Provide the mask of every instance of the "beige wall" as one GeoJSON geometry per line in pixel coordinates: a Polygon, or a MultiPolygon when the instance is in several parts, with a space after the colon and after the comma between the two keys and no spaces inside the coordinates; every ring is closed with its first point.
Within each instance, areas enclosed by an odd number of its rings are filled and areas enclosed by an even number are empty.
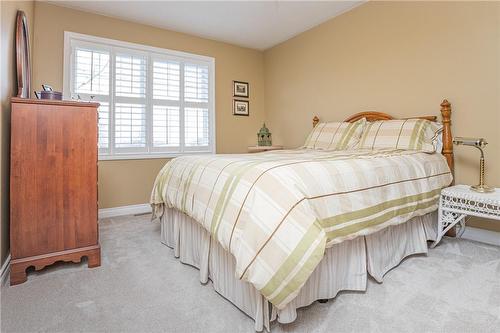
{"type": "MultiPolygon", "coordinates": [[[[255,144],[257,132],[265,118],[264,107],[264,91],[263,52],[254,50],[134,23],[56,6],[45,3],[35,2],[35,17],[33,79],[34,87],[38,87],[43,83],[51,84],[56,90],[61,90],[63,85],[63,58],[64,30],[130,42],[183,51],[214,57],[216,70],[216,120],[217,152],[224,153],[245,152],[248,145],[255,144]],[[246,81],[250,83],[250,117],[237,117],[232,115],[232,80],[246,81]]],[[[147,203],[154,178],[164,163],[165,159],[150,159],[148,160],[108,161],[99,163],[99,203],[101,208],[147,203]]]]}
{"type": "MultiPolygon", "coordinates": [[[[486,149],[487,183],[500,187],[500,2],[484,3],[460,2],[451,3],[415,2],[369,2],[277,46],[265,51],[265,86],[267,122],[277,143],[292,147],[301,145],[310,129],[313,114],[324,120],[343,120],[349,115],[360,111],[377,110],[401,117],[429,114],[439,116],[439,105],[443,98],[449,99],[453,106],[452,133],[457,136],[484,136],[490,143],[486,149]]],[[[470,147],[455,147],[456,183],[477,184],[479,151],[470,147]]],[[[482,221],[475,224],[500,231],[500,223],[482,221]]]]}
{"type": "Polygon", "coordinates": [[[148,160],[120,160],[101,162],[99,164],[99,196],[100,208],[115,207],[127,205],[148,203],[150,196],[153,183],[157,174],[166,162],[166,159],[152,159],[148,160]]]}
{"type": "Polygon", "coordinates": [[[0,1],[0,33],[1,37],[0,48],[0,102],[1,106],[0,117],[0,136],[1,140],[0,147],[0,236],[0,266],[4,263],[9,251],[9,196],[8,198],[9,187],[10,121],[10,97],[17,94],[17,84],[15,66],[16,66],[15,53],[15,31],[17,10],[21,10],[26,13],[28,21],[28,27],[31,41],[33,36],[33,12],[34,6],[33,1],[0,1]]]}

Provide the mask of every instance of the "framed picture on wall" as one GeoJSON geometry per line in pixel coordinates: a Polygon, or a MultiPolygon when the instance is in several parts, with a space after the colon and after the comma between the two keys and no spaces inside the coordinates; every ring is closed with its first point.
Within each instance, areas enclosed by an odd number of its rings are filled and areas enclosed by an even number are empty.
{"type": "Polygon", "coordinates": [[[249,116],[249,101],[243,100],[239,100],[235,99],[234,101],[233,99],[233,115],[244,116],[249,116]]]}
{"type": "Polygon", "coordinates": [[[249,83],[245,82],[235,81],[233,81],[233,97],[239,97],[248,98],[249,96],[249,83]]]}

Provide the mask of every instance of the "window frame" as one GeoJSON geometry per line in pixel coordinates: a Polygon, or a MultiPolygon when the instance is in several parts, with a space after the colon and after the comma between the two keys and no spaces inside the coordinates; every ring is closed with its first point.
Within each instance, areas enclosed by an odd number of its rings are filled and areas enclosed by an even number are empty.
{"type": "MultiPolygon", "coordinates": [[[[108,101],[109,105],[108,148],[98,150],[99,160],[145,159],[164,158],[170,158],[190,154],[214,154],[216,150],[215,83],[215,59],[211,57],[139,44],[65,31],[64,36],[63,94],[64,99],[71,100],[71,93],[73,85],[73,76],[72,72],[74,67],[73,44],[84,46],[98,50],[109,52],[110,58],[110,76],[108,101]],[[154,147],[152,138],[153,132],[152,120],[154,103],[152,86],[153,80],[152,70],[154,60],[169,60],[181,62],[181,76],[180,85],[184,84],[183,71],[184,64],[191,64],[208,66],[209,79],[208,104],[207,102],[209,124],[208,149],[184,146],[185,137],[184,128],[184,107],[193,103],[184,101],[183,93],[179,97],[179,123],[180,143],[179,147],[154,147]],[[147,66],[145,108],[146,108],[146,146],[143,152],[133,149],[115,147],[114,118],[115,88],[115,55],[120,49],[125,51],[129,54],[135,54],[147,55],[147,66]]],[[[79,94],[86,100],[90,100],[90,94],[79,94]]]]}

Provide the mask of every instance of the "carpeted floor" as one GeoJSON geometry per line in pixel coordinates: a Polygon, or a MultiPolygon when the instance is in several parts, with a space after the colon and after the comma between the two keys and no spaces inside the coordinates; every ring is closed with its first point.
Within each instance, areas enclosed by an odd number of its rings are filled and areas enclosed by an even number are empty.
{"type": "MultiPolygon", "coordinates": [[[[159,223],[149,222],[149,216],[124,216],[100,221],[100,236],[102,248],[102,267],[89,270],[85,264],[59,264],[39,272],[31,272],[26,283],[15,287],[1,286],[1,332],[78,332],[253,332],[253,321],[216,293],[210,284],[204,286],[199,283],[197,269],[181,263],[173,257],[173,251],[160,243],[159,223]]],[[[289,325],[273,325],[272,332],[500,332],[500,248],[458,239],[446,239],[426,256],[410,257],[386,275],[383,285],[370,280],[366,293],[344,292],[326,304],[316,303],[299,311],[298,321],[289,325]]]]}

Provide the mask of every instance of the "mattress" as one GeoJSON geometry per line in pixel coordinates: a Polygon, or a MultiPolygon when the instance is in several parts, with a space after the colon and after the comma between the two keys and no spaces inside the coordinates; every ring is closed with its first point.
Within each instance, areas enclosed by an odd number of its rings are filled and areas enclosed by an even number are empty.
{"type": "Polygon", "coordinates": [[[309,305],[316,300],[333,298],[342,290],[365,291],[368,274],[380,282],[388,271],[395,267],[406,257],[413,254],[427,253],[427,240],[436,240],[437,216],[436,212],[413,218],[408,222],[381,230],[373,234],[336,244],[326,250],[323,258],[303,286],[297,296],[282,309],[275,307],[250,283],[237,279],[235,258],[217,242],[212,239],[211,234],[192,218],[175,209],[167,209],[161,220],[161,237],[162,243],[172,248],[176,257],[182,262],[198,268],[201,282],[206,283],[210,279],[215,290],[254,320],[256,331],[269,330],[271,322],[275,320],[281,323],[289,323],[295,321],[297,314],[297,309],[309,305]]]}

